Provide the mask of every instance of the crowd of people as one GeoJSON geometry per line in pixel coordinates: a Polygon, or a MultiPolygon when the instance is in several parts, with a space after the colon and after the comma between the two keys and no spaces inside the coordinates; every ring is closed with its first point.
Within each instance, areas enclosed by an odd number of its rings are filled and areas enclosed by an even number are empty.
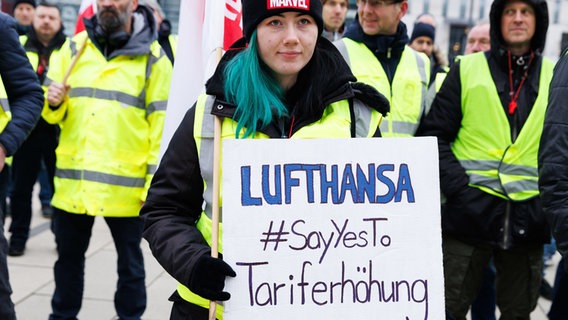
{"type": "MultiPolygon", "coordinates": [[[[555,238],[560,254],[568,255],[568,113],[565,106],[568,59],[564,54],[556,65],[543,55],[550,15],[545,0],[493,0],[488,19],[468,29],[465,54],[449,61],[436,42],[436,20],[428,12],[419,16],[410,28],[402,21],[409,9],[409,0],[356,0],[357,12],[353,23],[345,24],[349,0],[316,0],[291,3],[242,0],[243,35],[222,57],[203,94],[188,109],[159,164],[158,159],[177,41],[157,0],[96,0],[96,14],[84,21],[85,30],[71,37],[65,36],[59,7],[50,1],[15,0],[12,15],[0,13],[0,105],[0,228],[8,212],[11,216],[9,241],[0,233],[0,319],[16,320],[8,274],[6,255],[23,256],[30,231],[32,190],[38,180],[42,186],[43,217],[50,218],[58,255],[53,269],[55,282],[49,319],[76,319],[81,308],[84,283],[85,256],[96,216],[102,216],[110,229],[118,255],[115,307],[119,319],[140,319],[146,307],[145,274],[140,241],[146,238],[157,261],[180,283],[170,298],[173,303],[170,319],[208,319],[210,301],[227,301],[231,295],[223,290],[225,278],[237,276],[234,271],[211,246],[214,204],[213,129],[215,121],[220,121],[221,136],[245,139],[356,137],[377,138],[436,136],[439,150],[442,236],[446,320],[464,320],[469,311],[473,320],[494,320],[497,307],[501,319],[530,319],[542,289],[545,245],[555,238]]],[[[565,258],[557,268],[549,320],[568,319],[566,271],[568,262],[565,258]]],[[[222,318],[222,308],[217,308],[217,318],[222,318]]]]}

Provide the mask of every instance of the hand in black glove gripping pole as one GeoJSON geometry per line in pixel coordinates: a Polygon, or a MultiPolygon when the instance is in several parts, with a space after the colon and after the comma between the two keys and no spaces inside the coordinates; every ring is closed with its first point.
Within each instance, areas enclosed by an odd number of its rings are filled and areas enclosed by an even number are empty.
{"type": "Polygon", "coordinates": [[[226,276],[235,277],[236,275],[235,271],[226,263],[220,258],[214,258],[208,255],[203,255],[197,262],[188,286],[190,290],[204,298],[214,301],[224,301],[229,300],[231,294],[223,291],[226,276]]]}

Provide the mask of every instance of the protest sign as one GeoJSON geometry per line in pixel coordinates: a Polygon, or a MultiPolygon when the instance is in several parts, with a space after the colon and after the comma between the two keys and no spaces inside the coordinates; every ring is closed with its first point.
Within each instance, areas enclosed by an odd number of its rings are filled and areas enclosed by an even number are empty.
{"type": "Polygon", "coordinates": [[[363,319],[376,318],[393,320],[444,319],[444,303],[437,144],[433,137],[385,139],[327,139],[305,140],[276,139],[262,140],[223,140],[223,213],[223,257],[237,273],[237,278],[227,278],[225,289],[231,293],[231,299],[225,303],[224,319],[363,319]]]}

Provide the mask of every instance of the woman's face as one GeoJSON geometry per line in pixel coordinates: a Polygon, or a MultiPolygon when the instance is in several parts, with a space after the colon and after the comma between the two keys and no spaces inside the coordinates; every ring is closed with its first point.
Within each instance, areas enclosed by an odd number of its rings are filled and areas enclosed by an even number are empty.
{"type": "Polygon", "coordinates": [[[260,57],[265,64],[270,68],[273,74],[285,91],[294,85],[300,70],[305,67],[312,57],[318,36],[318,30],[316,22],[310,15],[304,13],[291,11],[269,17],[260,22],[257,28],[257,39],[260,57]]]}

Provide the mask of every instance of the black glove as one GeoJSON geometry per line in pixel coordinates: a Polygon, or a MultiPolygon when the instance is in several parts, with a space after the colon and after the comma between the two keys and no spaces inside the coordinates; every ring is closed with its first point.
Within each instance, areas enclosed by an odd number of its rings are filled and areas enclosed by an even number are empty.
{"type": "Polygon", "coordinates": [[[225,301],[230,299],[230,293],[222,291],[224,287],[224,283],[226,276],[235,277],[236,275],[235,271],[226,263],[221,258],[214,258],[208,255],[204,255],[197,261],[188,286],[191,291],[204,298],[214,301],[225,301]]]}

